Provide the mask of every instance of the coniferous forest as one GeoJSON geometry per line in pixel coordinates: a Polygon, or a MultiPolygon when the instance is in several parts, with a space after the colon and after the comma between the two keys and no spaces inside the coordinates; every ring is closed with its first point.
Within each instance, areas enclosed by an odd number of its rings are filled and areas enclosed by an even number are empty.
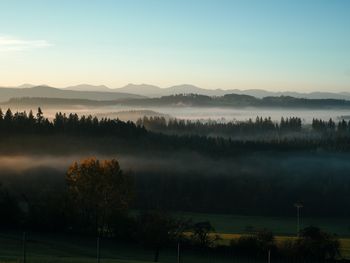
{"type": "MultiPolygon", "coordinates": [[[[350,167],[347,160],[350,155],[350,124],[345,121],[325,121],[314,119],[311,125],[302,125],[299,117],[285,117],[277,124],[269,118],[226,123],[173,120],[167,121],[159,117],[141,119],[135,123],[111,119],[100,119],[90,116],[66,115],[58,112],[53,120],[48,120],[39,107],[37,112],[13,112],[9,109],[0,113],[1,153],[15,156],[19,155],[49,156],[53,159],[63,156],[75,156],[73,160],[94,156],[105,156],[120,157],[126,164],[130,165],[135,183],[135,198],[131,206],[136,209],[149,209],[160,208],[168,210],[260,215],[289,215],[293,213],[289,206],[298,199],[306,202],[309,215],[350,215],[348,192],[350,181],[346,176],[350,171],[350,167]]],[[[42,165],[25,171],[39,180],[48,181],[45,188],[40,183],[32,194],[43,201],[42,194],[49,192],[47,188],[54,187],[54,191],[60,191],[62,182],[62,164],[59,168],[42,165]]],[[[14,194],[11,190],[19,179],[10,178],[9,188],[4,184],[7,194],[7,198],[22,199],[18,192],[14,194]]],[[[16,171],[10,167],[5,167],[2,178],[16,171]]]]}

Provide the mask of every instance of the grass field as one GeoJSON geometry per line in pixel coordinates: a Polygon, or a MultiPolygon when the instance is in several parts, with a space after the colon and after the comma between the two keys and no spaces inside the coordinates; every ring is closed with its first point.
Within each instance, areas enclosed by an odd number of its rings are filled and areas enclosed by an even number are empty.
{"type": "MultiPolygon", "coordinates": [[[[246,233],[247,227],[252,227],[258,229],[263,229],[265,228],[271,231],[275,234],[277,243],[289,239],[295,238],[297,225],[296,224],[297,220],[293,217],[271,217],[249,216],[226,215],[218,214],[181,213],[177,213],[177,216],[185,218],[191,218],[195,222],[206,221],[206,220],[211,222],[215,229],[220,235],[224,244],[228,244],[231,239],[239,238],[240,235],[246,233]]],[[[301,222],[301,227],[305,227],[311,225],[319,227],[324,230],[337,235],[339,238],[341,246],[341,252],[343,257],[350,259],[350,218],[318,218],[304,217],[301,222]]]]}
{"type": "MultiPolygon", "coordinates": [[[[46,262],[55,263],[70,263],[96,262],[96,240],[90,237],[86,238],[62,235],[58,233],[49,235],[29,233],[27,244],[27,263],[42,263],[46,262]]],[[[287,239],[295,238],[295,234],[296,222],[295,218],[259,217],[203,214],[185,213],[177,213],[177,216],[191,218],[195,222],[207,220],[212,223],[222,239],[220,242],[228,244],[231,239],[237,238],[246,231],[247,226],[258,228],[266,228],[271,230],[275,233],[277,242],[281,242],[287,239]]],[[[128,263],[153,262],[153,251],[144,249],[136,245],[119,244],[104,238],[101,242],[101,262],[112,263],[128,263]]],[[[350,238],[349,227],[350,221],[344,219],[306,218],[302,221],[304,226],[311,225],[315,225],[320,227],[325,230],[338,234],[340,238],[342,255],[346,258],[350,258],[350,238]]],[[[12,232],[8,233],[2,232],[0,235],[0,263],[5,262],[21,262],[23,255],[22,233],[18,232],[12,232]]],[[[206,262],[220,263],[231,262],[242,262],[242,260],[237,261],[224,259],[213,258],[208,255],[196,254],[192,252],[184,252],[183,257],[183,263],[189,262],[193,263],[206,262]]],[[[175,263],[177,256],[176,248],[161,251],[160,258],[160,262],[171,263],[175,263]]]]}
{"type": "MultiPolygon", "coordinates": [[[[84,238],[57,234],[37,234],[29,233],[26,245],[26,263],[83,263],[96,262],[96,239],[89,237],[84,238]]],[[[101,258],[100,262],[113,263],[141,263],[153,262],[154,254],[153,250],[147,250],[135,244],[122,244],[106,239],[101,239],[101,248],[100,252],[101,258]]],[[[23,244],[21,238],[21,233],[0,233],[0,263],[22,262],[23,254],[23,244]]],[[[204,254],[197,252],[182,250],[182,262],[197,263],[227,263],[232,262],[232,258],[223,257],[219,258],[213,256],[208,253],[204,254]]],[[[177,246],[160,251],[160,262],[169,263],[177,263],[177,246]]]]}
{"type": "MultiPolygon", "coordinates": [[[[342,257],[349,259],[350,259],[350,238],[339,238],[340,243],[341,247],[340,248],[342,257]]],[[[220,236],[222,240],[220,242],[227,245],[233,239],[237,239],[242,235],[240,234],[235,234],[219,233],[220,236]]],[[[277,244],[287,240],[292,240],[296,238],[297,237],[291,236],[275,236],[275,237],[277,244]]]]}
{"type": "MultiPolygon", "coordinates": [[[[69,237],[56,234],[54,235],[35,235],[31,234],[27,244],[27,263],[71,263],[96,262],[96,247],[93,239],[89,238],[83,239],[75,237],[69,237]]],[[[123,245],[111,242],[107,240],[102,240],[101,245],[101,262],[112,263],[142,263],[152,262],[153,256],[153,252],[134,245],[123,245]]],[[[17,263],[22,262],[23,254],[23,250],[20,233],[0,234],[0,263],[17,263]]],[[[200,254],[192,252],[184,252],[182,262],[197,263],[213,263],[244,262],[240,259],[230,258],[218,258],[213,256],[200,254]]],[[[161,251],[160,258],[160,262],[171,263],[176,263],[176,248],[161,251]]],[[[350,253],[350,239],[341,239],[343,256],[349,259],[350,253]]],[[[222,241],[227,243],[232,239],[238,238],[241,234],[221,234],[222,241]]],[[[295,237],[277,236],[276,239],[278,243],[284,240],[293,238],[295,237]]],[[[248,263],[257,262],[254,260],[244,260],[248,263]]]]}
{"type": "MultiPolygon", "coordinates": [[[[276,235],[284,235],[291,236],[296,235],[297,223],[296,217],[272,217],[250,216],[225,215],[217,214],[182,213],[176,213],[177,216],[185,218],[192,218],[193,222],[208,221],[214,226],[216,231],[220,233],[240,234],[246,232],[247,227],[253,227],[257,229],[261,229],[265,228],[271,231],[276,235]]],[[[324,230],[338,235],[340,237],[350,237],[350,218],[321,218],[301,217],[301,227],[311,226],[310,225],[319,227],[324,230]]]]}
{"type": "MultiPolygon", "coordinates": [[[[96,262],[96,239],[89,237],[84,238],[73,236],[62,235],[58,233],[48,235],[46,234],[40,234],[28,233],[28,238],[26,244],[26,253],[27,263],[34,262],[32,263],[51,262],[59,263],[68,262],[96,262]]],[[[103,262],[126,262],[130,263],[137,262],[151,262],[153,258],[153,252],[134,245],[125,245],[113,242],[107,239],[102,239],[100,253],[103,262]]],[[[23,245],[21,233],[12,233],[4,233],[0,234],[0,262],[22,262],[23,254],[23,245]]],[[[164,253],[163,257],[169,262],[168,257],[168,253],[164,253]]]]}

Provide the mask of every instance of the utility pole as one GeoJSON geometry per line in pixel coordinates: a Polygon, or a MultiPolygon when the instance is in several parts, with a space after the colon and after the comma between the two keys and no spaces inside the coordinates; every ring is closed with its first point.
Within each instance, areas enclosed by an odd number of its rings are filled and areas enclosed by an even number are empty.
{"type": "Polygon", "coordinates": [[[23,263],[26,263],[26,232],[23,232],[22,240],[23,252],[23,263]]]}
{"type": "Polygon", "coordinates": [[[297,235],[299,238],[300,230],[300,224],[301,210],[300,212],[301,208],[303,208],[304,207],[302,203],[300,202],[298,202],[293,205],[296,207],[297,211],[297,235]]]}
{"type": "Polygon", "coordinates": [[[180,263],[180,242],[178,242],[177,249],[177,263],[180,263]]]}

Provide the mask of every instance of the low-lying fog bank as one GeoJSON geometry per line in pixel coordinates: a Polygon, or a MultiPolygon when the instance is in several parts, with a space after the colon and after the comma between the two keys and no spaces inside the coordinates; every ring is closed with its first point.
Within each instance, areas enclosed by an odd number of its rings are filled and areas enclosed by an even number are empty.
{"type": "Polygon", "coordinates": [[[74,162],[78,162],[87,158],[94,157],[100,160],[105,160],[114,158],[118,160],[123,170],[141,174],[150,172],[177,175],[183,173],[192,173],[205,176],[226,176],[253,175],[266,176],[277,174],[281,177],[286,176],[294,176],[311,175],[315,177],[324,174],[334,177],[346,175],[346,172],[350,172],[350,154],[346,153],[280,153],[277,155],[270,153],[254,153],[240,157],[216,158],[212,158],[195,153],[188,152],[180,155],[169,153],[146,155],[139,154],[135,155],[120,154],[112,155],[93,154],[91,153],[75,155],[45,155],[41,154],[29,155],[0,155],[0,176],[8,173],[15,174],[24,174],[28,171],[47,169],[59,170],[63,176],[70,165],[74,162]]]}
{"type": "MultiPolygon", "coordinates": [[[[175,118],[193,120],[217,120],[225,122],[226,121],[245,121],[249,119],[254,119],[258,116],[262,118],[269,117],[274,121],[280,121],[281,117],[300,117],[305,124],[311,123],[313,118],[328,120],[331,118],[337,120],[345,118],[346,120],[350,119],[350,110],[344,109],[296,109],[268,108],[252,108],[254,107],[242,108],[192,107],[156,107],[118,106],[90,107],[75,105],[77,106],[66,106],[60,107],[44,106],[42,109],[46,117],[50,119],[54,118],[56,112],[68,113],[76,113],[79,115],[92,115],[101,118],[118,118],[125,121],[129,120],[134,121],[145,116],[162,116],[166,118],[175,118]]],[[[12,110],[28,111],[31,109],[36,113],[37,108],[23,107],[17,107],[12,110]]],[[[6,105],[2,106],[3,110],[7,107],[6,105]]]]}
{"type": "MultiPolygon", "coordinates": [[[[350,216],[350,205],[348,192],[350,188],[350,171],[349,154],[278,154],[253,154],[243,157],[214,159],[190,153],[179,156],[170,153],[161,155],[97,155],[98,159],[106,159],[117,158],[120,162],[123,171],[132,171],[135,185],[135,200],[132,208],[139,209],[149,209],[160,208],[173,211],[187,211],[198,212],[257,215],[294,215],[293,203],[301,199],[305,204],[304,213],[309,216],[325,216],[331,214],[335,216],[350,216]]],[[[83,155],[24,155],[0,156],[0,182],[3,186],[20,199],[25,198],[34,202],[39,202],[48,195],[62,195],[65,190],[65,174],[70,163],[92,156],[89,154],[83,155]]]]}

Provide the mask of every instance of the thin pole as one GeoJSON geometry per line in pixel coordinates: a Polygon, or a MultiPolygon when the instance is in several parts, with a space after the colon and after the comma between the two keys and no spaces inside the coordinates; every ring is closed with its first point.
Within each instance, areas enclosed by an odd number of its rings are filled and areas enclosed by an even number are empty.
{"type": "Polygon", "coordinates": [[[269,248],[268,253],[268,263],[270,263],[271,259],[271,251],[269,248]]]}
{"type": "Polygon", "coordinates": [[[26,232],[23,232],[22,240],[23,250],[23,263],[26,263],[26,232]]]}
{"type": "Polygon", "coordinates": [[[298,205],[297,210],[297,235],[299,238],[300,228],[300,208],[298,205]]]}
{"type": "Polygon", "coordinates": [[[180,242],[178,242],[177,251],[177,263],[180,263],[180,242]]]}
{"type": "Polygon", "coordinates": [[[97,237],[97,252],[96,250],[97,254],[97,263],[100,263],[100,237],[97,237]]]}
{"type": "Polygon", "coordinates": [[[301,213],[301,208],[303,208],[303,204],[299,202],[298,202],[293,205],[296,207],[297,211],[297,237],[299,237],[300,233],[300,225],[301,219],[300,221],[301,213]]]}

